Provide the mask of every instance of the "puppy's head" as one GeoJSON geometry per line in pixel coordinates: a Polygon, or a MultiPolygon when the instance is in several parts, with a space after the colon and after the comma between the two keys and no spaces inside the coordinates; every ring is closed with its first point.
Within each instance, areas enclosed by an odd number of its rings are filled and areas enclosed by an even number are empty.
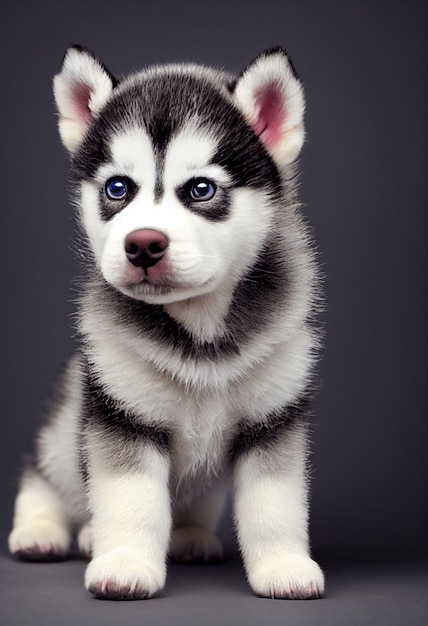
{"type": "Polygon", "coordinates": [[[303,118],[304,104],[302,87],[285,52],[279,48],[262,54],[237,78],[223,72],[193,65],[156,66],[118,82],[102,63],[87,48],[72,46],[67,50],[60,73],[54,78],[54,92],[59,114],[60,135],[71,156],[76,198],[84,228],[98,268],[106,281],[126,295],[150,303],[169,303],[187,299],[235,284],[256,259],[273,224],[275,212],[281,204],[283,173],[298,156],[304,139],[303,118]]]}

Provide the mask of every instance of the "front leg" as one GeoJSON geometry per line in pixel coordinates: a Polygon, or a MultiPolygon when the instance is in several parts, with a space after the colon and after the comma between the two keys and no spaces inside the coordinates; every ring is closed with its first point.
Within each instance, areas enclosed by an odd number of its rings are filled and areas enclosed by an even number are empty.
{"type": "Polygon", "coordinates": [[[319,566],[309,556],[307,485],[306,471],[307,445],[306,426],[300,421],[299,410],[288,408],[257,423],[248,421],[242,422],[231,452],[235,462],[234,482],[235,490],[234,507],[239,541],[249,584],[255,593],[265,597],[299,599],[320,598],[324,591],[324,576],[319,566]]]}
{"type": "Polygon", "coordinates": [[[86,588],[98,598],[115,599],[141,599],[153,596],[164,587],[166,575],[166,557],[171,525],[171,515],[168,489],[169,469],[168,439],[164,432],[153,427],[144,426],[123,412],[101,404],[88,416],[84,440],[84,453],[87,465],[89,502],[92,515],[92,559],[87,568],[85,576],[86,588]]]}

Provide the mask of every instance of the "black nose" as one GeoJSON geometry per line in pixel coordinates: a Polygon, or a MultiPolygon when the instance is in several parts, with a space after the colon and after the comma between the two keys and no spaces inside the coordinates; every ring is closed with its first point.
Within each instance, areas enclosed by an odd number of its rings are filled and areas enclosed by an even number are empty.
{"type": "Polygon", "coordinates": [[[125,250],[127,258],[134,266],[146,269],[158,263],[165,253],[169,244],[169,240],[167,236],[159,231],[150,229],[140,229],[129,234],[125,240],[125,250]]]}

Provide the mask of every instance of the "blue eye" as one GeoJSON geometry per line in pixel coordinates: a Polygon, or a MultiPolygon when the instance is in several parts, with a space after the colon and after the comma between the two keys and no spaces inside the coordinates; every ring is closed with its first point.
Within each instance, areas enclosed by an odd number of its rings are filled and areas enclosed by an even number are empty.
{"type": "Polygon", "coordinates": [[[110,199],[115,200],[121,200],[126,197],[128,192],[128,188],[126,182],[121,178],[114,178],[109,180],[106,184],[105,188],[106,194],[110,199]]]}
{"type": "Polygon", "coordinates": [[[189,194],[193,201],[206,201],[211,199],[215,195],[216,191],[216,187],[214,183],[208,179],[198,178],[191,182],[189,194]]]}

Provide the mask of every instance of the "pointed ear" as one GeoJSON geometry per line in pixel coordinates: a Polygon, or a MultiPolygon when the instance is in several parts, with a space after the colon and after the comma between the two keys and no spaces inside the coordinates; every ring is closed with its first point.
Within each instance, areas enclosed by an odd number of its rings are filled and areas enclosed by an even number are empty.
{"type": "Polygon", "coordinates": [[[261,54],[249,65],[239,77],[234,90],[236,103],[250,125],[261,140],[279,167],[282,168],[295,160],[299,154],[304,140],[304,127],[303,118],[305,105],[302,85],[286,52],[280,48],[275,48],[261,54]]]}
{"type": "Polygon", "coordinates": [[[85,47],[74,45],[66,50],[60,73],[54,77],[54,94],[59,116],[59,131],[63,143],[70,153],[74,153],[84,137],[90,125],[97,113],[106,102],[112,93],[113,88],[117,85],[117,81],[105,66],[85,47]]]}

